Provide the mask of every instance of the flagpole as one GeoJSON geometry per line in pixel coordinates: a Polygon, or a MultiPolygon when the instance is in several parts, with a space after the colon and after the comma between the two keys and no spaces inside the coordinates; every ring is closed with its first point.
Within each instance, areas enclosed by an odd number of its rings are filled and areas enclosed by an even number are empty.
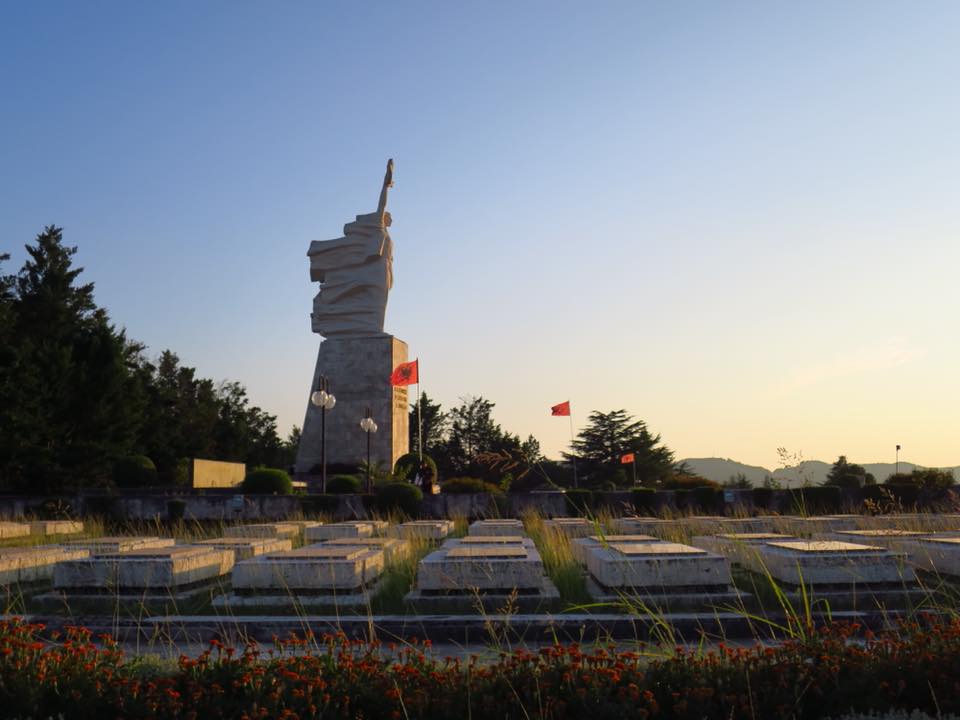
{"type": "MultiPolygon", "coordinates": [[[[576,461],[576,456],[572,452],[571,459],[573,468],[574,480],[574,489],[578,489],[578,481],[576,461]]],[[[572,418],[572,408],[568,415],[570,422],[571,450],[574,451],[573,442],[574,444],[574,430],[572,418]]]]}
{"type": "Polygon", "coordinates": [[[422,395],[420,389],[419,377],[420,371],[418,357],[417,362],[417,403],[416,401],[417,411],[418,437],[418,459],[422,466],[423,451],[422,428],[422,395]]]}
{"type": "Polygon", "coordinates": [[[634,487],[638,486],[637,485],[636,466],[636,462],[635,453],[634,451],[632,461],[633,483],[634,487]]]}

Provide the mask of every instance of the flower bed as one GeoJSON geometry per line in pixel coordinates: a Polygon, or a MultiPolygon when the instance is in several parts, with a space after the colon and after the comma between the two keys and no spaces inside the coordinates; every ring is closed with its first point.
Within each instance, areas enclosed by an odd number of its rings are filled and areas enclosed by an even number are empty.
{"type": "Polygon", "coordinates": [[[216,642],[196,659],[182,657],[175,670],[146,677],[106,635],[95,645],[86,629],[71,628],[64,637],[51,637],[42,627],[15,620],[0,623],[0,706],[5,717],[269,718],[521,718],[817,718],[857,711],[918,708],[932,714],[960,711],[960,620],[905,623],[877,636],[848,623],[815,629],[775,647],[719,648],[705,653],[688,653],[679,648],[667,655],[570,645],[504,654],[495,662],[433,658],[428,643],[391,650],[340,636],[285,640],[265,652],[251,646],[237,652],[216,642]]]}

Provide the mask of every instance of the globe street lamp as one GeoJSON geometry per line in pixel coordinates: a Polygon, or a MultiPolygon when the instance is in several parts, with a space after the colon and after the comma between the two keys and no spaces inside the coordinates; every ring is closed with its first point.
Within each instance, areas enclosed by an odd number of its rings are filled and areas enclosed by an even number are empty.
{"type": "Polygon", "coordinates": [[[367,455],[366,478],[366,493],[369,494],[372,492],[371,483],[371,433],[377,432],[378,427],[372,417],[370,408],[368,406],[365,417],[360,422],[360,427],[366,434],[367,455]]]}
{"type": "Polygon", "coordinates": [[[329,391],[329,386],[328,381],[325,375],[321,375],[318,379],[317,390],[312,393],[310,399],[312,404],[320,409],[321,413],[321,482],[320,493],[326,493],[326,462],[325,439],[325,415],[327,410],[332,410],[336,403],[336,398],[329,391]]]}

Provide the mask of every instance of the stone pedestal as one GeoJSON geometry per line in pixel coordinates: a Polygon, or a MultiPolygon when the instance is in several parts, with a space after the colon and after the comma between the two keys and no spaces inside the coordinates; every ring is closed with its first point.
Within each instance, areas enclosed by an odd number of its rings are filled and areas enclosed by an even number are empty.
{"type": "MultiPolygon", "coordinates": [[[[326,453],[329,479],[329,466],[336,464],[356,465],[366,460],[366,434],[359,425],[368,407],[379,429],[370,436],[371,460],[393,467],[397,459],[408,451],[409,435],[409,408],[407,387],[391,387],[390,377],[394,369],[408,359],[406,342],[386,334],[361,337],[338,337],[326,339],[321,343],[313,379],[307,396],[316,389],[319,376],[326,375],[329,390],[336,398],[336,407],[326,412],[326,453]]],[[[298,474],[320,475],[321,457],[321,411],[308,401],[295,469],[298,474]]]]}

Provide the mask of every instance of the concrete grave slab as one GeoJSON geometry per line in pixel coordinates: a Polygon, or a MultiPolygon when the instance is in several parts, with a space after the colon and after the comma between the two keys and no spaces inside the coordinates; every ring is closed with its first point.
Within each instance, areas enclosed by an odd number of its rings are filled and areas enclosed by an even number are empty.
{"type": "Polygon", "coordinates": [[[823,536],[827,539],[835,541],[853,543],[885,548],[897,552],[906,552],[904,546],[911,540],[922,538],[927,534],[917,531],[911,531],[896,529],[861,529],[859,530],[845,530],[833,532],[823,536]]]}
{"type": "Polygon", "coordinates": [[[202,546],[210,546],[222,550],[233,550],[235,561],[245,560],[268,553],[292,550],[292,541],[288,539],[227,537],[216,538],[197,541],[190,544],[202,546]]]}
{"type": "Polygon", "coordinates": [[[270,523],[244,524],[227,527],[224,531],[226,537],[266,538],[296,540],[302,534],[301,526],[294,522],[284,522],[280,523],[270,523]]]}
{"type": "Polygon", "coordinates": [[[52,580],[55,564],[62,561],[83,559],[89,556],[89,551],[85,549],[70,549],[59,546],[35,546],[23,548],[9,548],[0,550],[0,585],[7,586],[40,582],[52,580]]]}
{"type": "Polygon", "coordinates": [[[732,562],[756,572],[762,572],[762,561],[757,547],[769,542],[797,540],[800,538],[782,533],[766,532],[748,533],[721,533],[709,536],[698,536],[691,539],[690,544],[727,558],[732,562]]]}
{"type": "Polygon", "coordinates": [[[916,583],[915,572],[906,564],[906,554],[892,552],[886,548],[833,540],[805,541],[772,541],[758,546],[758,552],[765,567],[774,579],[791,587],[797,587],[801,585],[834,587],[843,586],[901,586],[916,583]]]}
{"type": "Polygon", "coordinates": [[[585,553],[586,565],[591,576],[603,588],[621,590],[639,589],[649,593],[709,591],[727,591],[731,583],[729,562],[724,558],[699,548],[677,543],[619,543],[609,544],[605,547],[592,547],[585,553]]]}
{"type": "Polygon", "coordinates": [[[232,593],[213,599],[214,607],[240,611],[245,610],[260,611],[273,608],[288,612],[304,607],[324,609],[361,611],[368,608],[379,577],[385,567],[385,554],[379,547],[345,546],[324,543],[311,545],[294,550],[266,555],[236,563],[232,577],[232,593]]]}
{"type": "Polygon", "coordinates": [[[232,551],[200,546],[169,546],[167,547],[145,548],[96,555],[85,559],[58,562],[54,571],[54,588],[70,596],[83,595],[142,595],[163,597],[173,592],[194,588],[228,574],[234,563],[232,551]]]}
{"type": "Polygon", "coordinates": [[[444,539],[454,531],[454,522],[450,520],[417,520],[389,527],[387,531],[390,536],[405,539],[423,539],[437,541],[444,539]]]}
{"type": "Polygon", "coordinates": [[[623,544],[638,543],[662,543],[660,539],[650,535],[634,535],[611,535],[601,536],[595,535],[584,538],[574,539],[570,544],[571,552],[575,560],[581,564],[585,564],[588,550],[599,547],[607,546],[611,543],[623,544]]]}
{"type": "Polygon", "coordinates": [[[553,608],[559,599],[559,592],[545,575],[542,560],[532,540],[528,538],[496,536],[474,536],[446,541],[441,548],[427,555],[419,564],[415,588],[406,598],[419,612],[455,612],[499,611],[506,607],[533,611],[553,608]]]}
{"type": "Polygon", "coordinates": [[[0,524],[0,539],[6,539],[26,536],[30,534],[30,525],[26,523],[22,523],[7,521],[2,521],[0,524]]]}
{"type": "Polygon", "coordinates": [[[939,537],[932,535],[905,542],[904,547],[912,561],[918,568],[926,571],[960,578],[960,537],[939,537]]]}
{"type": "Polygon", "coordinates": [[[62,547],[88,550],[91,555],[96,555],[130,551],[139,549],[160,548],[175,546],[175,540],[171,538],[161,538],[154,536],[105,536],[97,538],[92,538],[64,542],[62,547]]]}
{"type": "Polygon", "coordinates": [[[410,543],[405,540],[394,538],[371,537],[366,538],[339,538],[324,542],[323,545],[345,547],[376,549],[383,551],[386,562],[390,563],[407,555],[410,551],[410,543]]]}
{"type": "Polygon", "coordinates": [[[468,593],[475,590],[486,591],[492,590],[507,591],[516,590],[537,592],[543,589],[544,570],[541,558],[532,540],[524,538],[508,538],[492,536],[492,542],[483,542],[476,538],[470,541],[449,540],[438,550],[426,556],[419,564],[416,585],[418,590],[468,593]]]}
{"type": "Polygon", "coordinates": [[[61,535],[74,534],[83,532],[84,526],[83,521],[61,520],[41,520],[30,522],[30,534],[43,537],[55,535],[61,535]]]}
{"type": "Polygon", "coordinates": [[[326,593],[334,591],[356,591],[378,577],[383,572],[385,557],[383,550],[377,547],[339,546],[326,543],[268,555],[237,563],[232,576],[234,593],[249,595],[260,593],[271,595],[326,593]]]}
{"type": "Polygon", "coordinates": [[[522,521],[515,519],[498,519],[496,520],[479,520],[472,523],[469,528],[468,534],[471,536],[515,536],[522,537],[526,535],[522,521]]]}
{"type": "Polygon", "coordinates": [[[307,542],[313,543],[340,538],[358,538],[373,537],[376,527],[372,521],[346,521],[313,527],[305,529],[305,538],[307,542]]]}

